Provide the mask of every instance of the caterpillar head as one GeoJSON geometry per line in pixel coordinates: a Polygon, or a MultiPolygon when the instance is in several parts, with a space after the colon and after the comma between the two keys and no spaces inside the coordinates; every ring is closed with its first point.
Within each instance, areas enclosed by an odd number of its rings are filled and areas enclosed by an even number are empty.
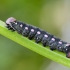
{"type": "Polygon", "coordinates": [[[7,26],[6,27],[11,30],[14,30],[12,26],[12,23],[16,22],[16,19],[12,17],[11,17],[6,20],[6,24],[7,26]]]}

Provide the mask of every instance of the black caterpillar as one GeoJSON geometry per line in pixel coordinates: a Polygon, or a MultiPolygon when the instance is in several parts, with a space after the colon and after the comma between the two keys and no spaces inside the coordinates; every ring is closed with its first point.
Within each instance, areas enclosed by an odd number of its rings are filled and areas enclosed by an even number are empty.
{"type": "Polygon", "coordinates": [[[51,35],[51,34],[40,29],[31,25],[25,23],[20,21],[17,21],[15,18],[11,17],[6,20],[6,25],[8,26],[6,26],[9,30],[16,31],[20,34],[24,36],[29,38],[30,40],[34,39],[36,43],[40,43],[41,42],[45,48],[45,46],[49,46],[51,50],[56,50],[66,53],[66,57],[69,58],[70,58],[70,44],[66,42],[65,42],[58,38],[53,35],[51,35]]]}

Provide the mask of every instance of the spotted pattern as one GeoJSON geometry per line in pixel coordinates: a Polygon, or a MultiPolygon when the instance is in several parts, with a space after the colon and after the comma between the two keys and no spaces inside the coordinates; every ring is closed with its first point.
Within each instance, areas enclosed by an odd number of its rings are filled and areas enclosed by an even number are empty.
{"type": "Polygon", "coordinates": [[[40,30],[39,32],[38,30],[37,34],[41,34],[40,30]]]}
{"type": "Polygon", "coordinates": [[[60,41],[57,43],[62,44],[62,42],[60,41]]]}
{"type": "Polygon", "coordinates": [[[55,41],[55,38],[52,38],[53,41],[55,41]]]}
{"type": "Polygon", "coordinates": [[[14,22],[16,25],[18,24],[14,22]]]}
{"type": "Polygon", "coordinates": [[[34,29],[31,29],[31,32],[34,32],[34,29]]]}
{"type": "Polygon", "coordinates": [[[25,27],[26,30],[28,30],[28,27],[25,27]]]}
{"type": "Polygon", "coordinates": [[[45,34],[44,37],[48,38],[47,37],[49,36],[45,34]]]}
{"type": "Polygon", "coordinates": [[[22,28],[23,26],[21,23],[20,27],[22,28]]]}

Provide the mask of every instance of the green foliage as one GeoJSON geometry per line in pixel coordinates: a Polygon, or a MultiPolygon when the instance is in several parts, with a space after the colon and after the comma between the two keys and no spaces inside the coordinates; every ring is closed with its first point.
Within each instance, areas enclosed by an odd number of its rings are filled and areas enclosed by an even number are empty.
{"type": "Polygon", "coordinates": [[[31,41],[21,35],[16,32],[12,32],[5,27],[5,23],[2,21],[0,21],[0,34],[1,34],[6,37],[21,45],[39,54],[52,60],[62,64],[66,66],[70,67],[70,59],[65,57],[65,54],[61,52],[56,51],[52,51],[48,49],[50,48],[46,47],[46,48],[41,45],[42,44],[37,44],[33,41],[31,41]]]}

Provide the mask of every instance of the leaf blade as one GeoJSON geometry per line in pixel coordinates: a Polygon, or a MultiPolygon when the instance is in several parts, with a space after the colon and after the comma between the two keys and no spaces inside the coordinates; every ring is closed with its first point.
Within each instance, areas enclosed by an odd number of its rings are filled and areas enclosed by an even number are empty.
{"type": "Polygon", "coordinates": [[[68,58],[66,58],[65,54],[61,52],[55,51],[48,50],[50,49],[48,47],[44,47],[40,44],[37,44],[33,41],[29,40],[16,32],[12,32],[5,27],[5,23],[4,22],[0,20],[0,34],[1,34],[6,37],[21,45],[39,54],[52,60],[64,65],[68,67],[70,67],[70,59],[68,58]]]}

